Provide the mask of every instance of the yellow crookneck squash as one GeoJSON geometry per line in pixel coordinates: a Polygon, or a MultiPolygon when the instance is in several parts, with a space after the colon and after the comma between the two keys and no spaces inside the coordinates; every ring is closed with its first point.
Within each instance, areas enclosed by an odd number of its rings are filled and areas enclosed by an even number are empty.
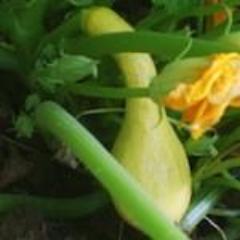
{"type": "MultiPolygon", "coordinates": [[[[182,217],[188,207],[191,194],[191,180],[188,162],[183,148],[174,131],[168,121],[163,108],[162,111],[163,114],[159,114],[159,107],[150,98],[133,98],[126,101],[126,111],[124,120],[121,129],[115,142],[112,151],[114,155],[139,183],[149,195],[151,195],[159,209],[174,222],[178,222],[182,217]]],[[[118,53],[114,57],[124,77],[125,81],[127,87],[144,87],[148,86],[151,80],[156,74],[155,66],[149,54],[141,53],[118,53]]],[[[108,33],[134,31],[130,25],[112,10],[104,7],[94,7],[83,11],[82,26],[85,32],[92,36],[108,33]]],[[[117,207],[125,218],[129,220],[132,224],[136,225],[128,214],[126,209],[122,209],[116,202],[117,207]]]]}

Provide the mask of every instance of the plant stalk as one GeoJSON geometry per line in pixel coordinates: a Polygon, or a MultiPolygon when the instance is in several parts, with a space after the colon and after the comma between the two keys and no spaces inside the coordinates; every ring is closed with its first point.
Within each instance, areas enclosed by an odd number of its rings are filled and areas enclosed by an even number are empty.
{"type": "Polygon", "coordinates": [[[140,186],[105,148],[73,117],[58,105],[52,102],[44,102],[37,107],[36,114],[36,122],[42,129],[51,133],[58,139],[64,142],[68,146],[76,156],[108,190],[114,199],[117,199],[129,212],[129,213],[136,221],[144,232],[149,235],[152,239],[159,240],[187,240],[188,238],[167,218],[158,210],[153,201],[140,186]]]}
{"type": "Polygon", "coordinates": [[[19,207],[26,206],[38,211],[42,214],[47,217],[61,219],[66,219],[79,218],[95,212],[98,209],[104,207],[107,201],[107,197],[101,193],[95,193],[87,195],[73,198],[59,198],[31,196],[20,194],[0,194],[0,213],[6,213],[19,207]]]}

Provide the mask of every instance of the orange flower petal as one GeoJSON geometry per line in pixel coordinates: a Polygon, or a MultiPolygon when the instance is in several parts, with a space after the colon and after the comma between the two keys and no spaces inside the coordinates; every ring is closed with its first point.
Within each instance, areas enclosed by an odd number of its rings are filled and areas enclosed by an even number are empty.
{"type": "Polygon", "coordinates": [[[216,105],[207,103],[208,104],[205,104],[204,108],[201,112],[201,116],[200,113],[197,119],[196,117],[195,119],[191,124],[191,129],[193,138],[197,138],[201,136],[204,132],[208,130],[214,125],[219,122],[220,119],[223,115],[228,105],[228,103],[220,104],[216,105]]]}
{"type": "Polygon", "coordinates": [[[165,100],[165,104],[168,106],[171,106],[172,109],[177,110],[181,110],[185,108],[186,108],[187,104],[187,100],[185,96],[187,96],[187,93],[188,89],[186,85],[187,84],[180,84],[177,88],[176,90],[172,91],[169,95],[165,100]]]}
{"type": "Polygon", "coordinates": [[[176,89],[172,91],[166,99],[166,105],[171,108],[183,111],[183,121],[190,123],[192,136],[196,138],[200,137],[203,133],[209,129],[218,122],[229,105],[240,107],[240,55],[236,53],[231,53],[229,54],[218,54],[211,57],[212,61],[208,68],[201,72],[198,79],[193,84],[180,84],[176,89]]]}

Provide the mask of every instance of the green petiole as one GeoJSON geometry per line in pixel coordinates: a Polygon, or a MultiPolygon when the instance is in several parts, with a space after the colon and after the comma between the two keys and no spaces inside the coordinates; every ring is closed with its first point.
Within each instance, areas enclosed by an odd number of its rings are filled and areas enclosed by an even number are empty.
{"type": "Polygon", "coordinates": [[[106,98],[117,99],[122,99],[140,97],[150,97],[150,92],[148,87],[144,88],[136,88],[138,87],[131,88],[123,87],[119,88],[113,87],[108,87],[98,86],[86,83],[75,84],[69,87],[68,89],[72,94],[77,95],[106,98]]]}
{"type": "Polygon", "coordinates": [[[103,146],[73,117],[58,105],[52,102],[44,102],[37,107],[36,114],[36,122],[42,129],[51,133],[57,138],[69,146],[72,151],[107,189],[109,191],[113,198],[117,199],[129,212],[130,216],[135,220],[141,229],[153,239],[172,240],[172,239],[181,240],[186,240],[188,239],[173,223],[157,210],[151,198],[142,189],[138,184],[103,146]]]}
{"type": "MultiPolygon", "coordinates": [[[[91,37],[88,37],[72,39],[67,39],[64,43],[64,47],[66,52],[73,54],[81,54],[94,57],[99,57],[105,55],[114,54],[122,52],[145,52],[150,53],[156,55],[163,60],[172,60],[176,58],[186,47],[191,39],[191,38],[174,34],[170,34],[151,32],[125,32],[121,33],[107,34],[91,37]]],[[[240,50],[221,42],[198,39],[192,39],[191,47],[185,56],[202,56],[220,52],[235,52],[240,50]]]]}
{"type": "Polygon", "coordinates": [[[83,196],[74,198],[57,198],[43,197],[31,196],[20,194],[0,194],[0,213],[5,213],[11,210],[15,209],[19,207],[26,206],[30,208],[41,212],[45,216],[52,218],[56,218],[60,219],[67,218],[77,218],[82,217],[88,214],[94,213],[98,209],[104,207],[107,201],[106,195],[99,193],[94,193],[87,195],[83,196]]]}

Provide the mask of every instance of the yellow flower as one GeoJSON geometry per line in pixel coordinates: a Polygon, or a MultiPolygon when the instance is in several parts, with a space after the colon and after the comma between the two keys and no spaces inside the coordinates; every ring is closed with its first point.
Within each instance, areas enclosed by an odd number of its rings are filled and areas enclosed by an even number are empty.
{"type": "Polygon", "coordinates": [[[192,83],[188,84],[182,83],[177,86],[177,88],[170,92],[165,101],[167,107],[180,111],[183,111],[183,121],[190,123],[191,134],[193,138],[199,138],[204,132],[208,130],[220,120],[228,106],[240,107],[240,55],[236,53],[229,53],[227,54],[217,54],[208,58],[209,63],[204,69],[200,70],[197,78],[192,83]]]}

